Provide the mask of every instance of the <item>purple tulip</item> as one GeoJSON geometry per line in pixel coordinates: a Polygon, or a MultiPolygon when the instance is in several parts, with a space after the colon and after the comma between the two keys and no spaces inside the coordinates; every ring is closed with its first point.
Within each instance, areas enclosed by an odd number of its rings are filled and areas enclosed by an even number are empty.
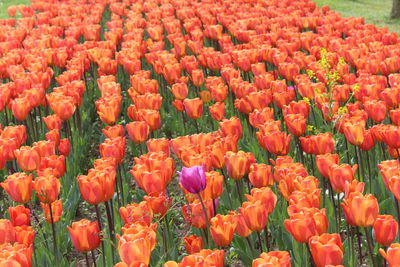
{"type": "Polygon", "coordinates": [[[182,168],[181,172],[178,172],[180,179],[180,183],[183,187],[184,188],[191,193],[195,194],[199,193],[205,189],[206,185],[206,178],[205,169],[203,165],[199,166],[187,167],[182,168]]]}

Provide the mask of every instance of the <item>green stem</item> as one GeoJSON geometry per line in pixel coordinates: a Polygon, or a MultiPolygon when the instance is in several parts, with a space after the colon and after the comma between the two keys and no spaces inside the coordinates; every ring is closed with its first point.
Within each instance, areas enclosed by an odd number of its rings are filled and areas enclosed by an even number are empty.
{"type": "Polygon", "coordinates": [[[364,229],[366,237],[368,248],[370,256],[371,262],[373,266],[373,267],[377,267],[376,266],[374,259],[373,252],[372,242],[368,233],[367,227],[364,228],[364,229]]]}
{"type": "Polygon", "coordinates": [[[270,249],[269,239],[268,234],[268,229],[266,225],[264,229],[265,241],[266,247],[266,251],[267,253],[270,249]]]}
{"type": "Polygon", "coordinates": [[[257,233],[258,241],[259,241],[259,245],[260,253],[263,253],[263,248],[261,236],[259,231],[255,232],[257,233]]]}
{"type": "Polygon", "coordinates": [[[50,212],[51,224],[53,238],[54,248],[54,254],[57,262],[58,258],[58,252],[56,238],[56,233],[52,210],[51,203],[48,203],[50,212]]]}
{"type": "Polygon", "coordinates": [[[316,266],[314,262],[310,248],[308,243],[304,243],[306,244],[306,247],[309,255],[310,261],[310,265],[313,267],[315,267],[316,266]]]}
{"type": "MultiPolygon", "coordinates": [[[[100,214],[98,209],[98,205],[93,205],[95,206],[95,210],[98,223],[100,232],[102,232],[102,226],[100,216],[100,214]]],[[[105,251],[104,244],[103,240],[101,240],[102,252],[102,256],[103,266],[106,266],[105,255],[105,251]]]]}
{"type": "Polygon", "coordinates": [[[112,240],[111,244],[112,260],[113,264],[115,263],[114,259],[115,259],[114,245],[115,241],[114,228],[114,223],[111,216],[111,208],[107,201],[106,200],[105,204],[107,216],[108,224],[110,239],[111,240],[112,240]]]}
{"type": "Polygon", "coordinates": [[[207,231],[206,233],[206,237],[207,247],[209,244],[209,220],[206,207],[205,206],[202,198],[200,193],[198,193],[198,196],[202,206],[205,217],[206,223],[206,227],[207,231]]]}
{"type": "Polygon", "coordinates": [[[90,267],[89,259],[87,253],[87,252],[84,253],[86,261],[86,266],[89,267],[90,267]]]}
{"type": "Polygon", "coordinates": [[[97,267],[95,255],[95,251],[93,250],[92,249],[91,253],[94,266],[95,267],[97,267]]]}
{"type": "Polygon", "coordinates": [[[239,195],[240,202],[242,205],[243,201],[243,198],[241,193],[240,184],[239,185],[240,181],[241,180],[235,180],[237,191],[238,195],[239,195]]]}

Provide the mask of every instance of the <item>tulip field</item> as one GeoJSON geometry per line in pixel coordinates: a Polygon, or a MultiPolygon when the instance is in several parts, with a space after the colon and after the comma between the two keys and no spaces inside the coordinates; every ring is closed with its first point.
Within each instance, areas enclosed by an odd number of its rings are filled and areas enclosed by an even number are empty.
{"type": "Polygon", "coordinates": [[[400,40],[398,34],[365,22],[363,17],[343,17],[328,6],[319,7],[312,0],[31,0],[30,4],[9,5],[6,17],[0,22],[0,267],[61,266],[171,267],[368,266],[400,266],[400,88],[400,40]]]}

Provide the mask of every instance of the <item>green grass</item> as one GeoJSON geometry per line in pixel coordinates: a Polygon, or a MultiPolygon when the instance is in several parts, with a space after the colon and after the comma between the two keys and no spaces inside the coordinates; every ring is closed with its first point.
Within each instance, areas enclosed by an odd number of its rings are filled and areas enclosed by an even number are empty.
{"type": "Polygon", "coordinates": [[[27,5],[31,3],[29,0],[0,0],[0,18],[8,18],[7,9],[9,6],[14,5],[26,4],[27,5]]]}
{"type": "Polygon", "coordinates": [[[348,17],[352,16],[357,17],[365,17],[365,23],[374,24],[379,27],[384,27],[386,26],[390,29],[388,30],[400,33],[400,19],[390,19],[390,16],[392,0],[314,0],[317,4],[319,6],[327,5],[344,16],[348,17]]]}

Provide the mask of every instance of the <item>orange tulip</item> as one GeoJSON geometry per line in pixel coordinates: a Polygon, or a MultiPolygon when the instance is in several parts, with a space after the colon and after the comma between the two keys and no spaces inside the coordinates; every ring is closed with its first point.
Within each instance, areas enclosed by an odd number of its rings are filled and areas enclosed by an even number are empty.
{"type": "Polygon", "coordinates": [[[340,163],[339,162],[339,155],[337,154],[333,154],[327,153],[329,154],[325,154],[317,155],[316,158],[316,162],[317,168],[321,175],[326,178],[329,178],[329,169],[331,165],[340,163]]]}
{"type": "Polygon", "coordinates": [[[55,154],[55,150],[56,146],[55,142],[51,141],[39,141],[33,143],[33,148],[35,148],[39,154],[41,158],[51,156],[55,154]]]}
{"type": "Polygon", "coordinates": [[[183,102],[183,106],[184,104],[185,111],[188,116],[189,117],[196,120],[196,119],[200,118],[203,112],[203,101],[199,98],[196,98],[192,99],[185,99],[183,102]]]}
{"type": "Polygon", "coordinates": [[[222,247],[228,246],[232,241],[233,237],[236,227],[237,223],[234,216],[232,215],[225,215],[217,214],[215,217],[211,218],[210,223],[210,232],[214,242],[219,246],[222,247]]]}
{"type": "Polygon", "coordinates": [[[307,119],[310,111],[310,104],[304,100],[301,100],[297,102],[293,101],[289,103],[289,105],[284,106],[283,109],[283,113],[285,116],[289,114],[300,114],[304,116],[307,119]]]}
{"type": "Polygon", "coordinates": [[[328,132],[324,133],[323,133],[313,136],[301,137],[299,138],[303,151],[307,153],[308,154],[320,155],[321,154],[333,153],[335,146],[335,142],[333,138],[332,133],[328,132]]]}
{"type": "Polygon", "coordinates": [[[15,173],[11,175],[7,177],[7,178],[1,185],[5,191],[6,191],[13,201],[20,203],[27,203],[31,199],[33,183],[32,185],[32,175],[30,174],[28,175],[24,173],[15,173]]]}
{"type": "Polygon", "coordinates": [[[390,191],[396,198],[398,201],[400,198],[400,176],[396,174],[394,175],[389,177],[388,180],[388,187],[390,191]]]}
{"type": "Polygon", "coordinates": [[[228,151],[225,155],[225,163],[228,174],[230,178],[237,180],[242,178],[245,174],[249,172],[250,166],[251,164],[255,162],[255,160],[254,155],[250,152],[245,153],[247,152],[240,151],[236,153],[232,152],[233,151],[228,151]]]}
{"type": "Polygon", "coordinates": [[[21,121],[26,120],[29,114],[33,107],[31,105],[28,98],[26,97],[19,97],[10,101],[10,104],[13,116],[18,120],[21,121]]]}
{"type": "Polygon", "coordinates": [[[342,263],[344,252],[342,243],[341,238],[339,234],[323,234],[320,236],[314,236],[309,239],[309,244],[312,256],[315,263],[317,267],[323,267],[329,265],[338,265],[342,263]]]}
{"type": "Polygon", "coordinates": [[[207,180],[206,184],[206,188],[201,192],[201,196],[204,200],[215,199],[219,198],[224,190],[223,182],[225,177],[220,174],[221,173],[214,171],[210,171],[212,172],[206,172],[206,180],[207,180]]]}
{"type": "MultiPolygon", "coordinates": [[[[166,261],[168,262],[164,263],[163,267],[180,267],[180,263],[179,265],[176,261],[166,261]]],[[[113,266],[116,267],[129,267],[126,265],[122,266],[122,265],[120,266],[113,266]]]]}
{"type": "Polygon", "coordinates": [[[175,107],[175,108],[177,112],[183,112],[184,110],[184,108],[183,101],[175,99],[175,100],[170,103],[175,107]]]}
{"type": "Polygon", "coordinates": [[[242,135],[242,127],[240,119],[236,117],[232,117],[229,119],[224,119],[220,122],[219,123],[220,130],[222,131],[224,137],[225,136],[233,136],[237,139],[240,139],[242,135]]]}
{"type": "Polygon", "coordinates": [[[15,150],[15,157],[17,158],[18,164],[22,170],[27,172],[31,172],[35,170],[39,167],[40,161],[40,155],[38,149],[34,147],[33,147],[24,146],[19,149],[15,150]]]}
{"type": "Polygon", "coordinates": [[[390,110],[390,119],[393,124],[397,126],[400,126],[400,109],[398,108],[396,109],[390,110]]]}
{"type": "Polygon", "coordinates": [[[320,206],[320,196],[321,190],[319,189],[308,189],[304,188],[303,191],[295,191],[290,194],[289,199],[289,204],[292,205],[296,205],[304,207],[315,208],[319,208],[320,206]]]}
{"type": "Polygon", "coordinates": [[[102,130],[103,134],[108,138],[123,137],[125,134],[124,129],[122,125],[116,125],[112,126],[108,126],[103,129],[102,130]]]}
{"type": "Polygon", "coordinates": [[[186,84],[184,83],[176,83],[172,85],[172,86],[169,90],[171,91],[175,98],[179,100],[183,100],[187,97],[188,93],[188,88],[186,84]]]}
{"type": "Polygon", "coordinates": [[[261,201],[262,205],[264,206],[265,210],[268,214],[272,213],[276,205],[277,201],[277,197],[269,187],[264,187],[262,188],[253,188],[251,191],[251,195],[246,195],[247,200],[250,201],[261,201]]]}
{"type": "Polygon", "coordinates": [[[268,219],[268,213],[265,207],[261,201],[259,200],[254,200],[250,201],[247,201],[242,204],[242,207],[239,208],[240,213],[242,214],[244,218],[249,229],[253,231],[262,231],[265,227],[267,225],[268,219]]]}
{"type": "Polygon", "coordinates": [[[17,10],[17,6],[13,5],[12,5],[7,8],[7,12],[10,17],[14,17],[16,14],[17,10]]]}
{"type": "Polygon", "coordinates": [[[168,158],[170,154],[169,141],[169,140],[165,138],[160,138],[158,139],[149,139],[146,143],[147,148],[149,152],[164,152],[164,153],[168,158]]]}
{"type": "MultiPolygon", "coordinates": [[[[224,267],[224,250],[220,250],[216,249],[212,250],[206,249],[204,249],[199,252],[192,255],[196,258],[201,257],[204,261],[204,265],[207,266],[224,267]]],[[[185,262],[184,258],[182,261],[182,265],[184,266],[188,266],[185,262]]]]}
{"type": "Polygon", "coordinates": [[[63,208],[61,200],[56,200],[50,204],[41,203],[41,206],[44,211],[46,221],[49,223],[55,223],[59,221],[62,215],[63,208]],[[51,207],[51,214],[50,211],[50,205],[51,207]]]}
{"type": "Polygon", "coordinates": [[[252,267],[261,267],[272,266],[287,267],[291,267],[291,261],[289,252],[285,251],[270,251],[272,252],[265,253],[265,252],[261,253],[259,258],[253,260],[252,265],[252,267]]]}
{"type": "Polygon", "coordinates": [[[203,103],[209,103],[211,100],[211,95],[209,91],[205,90],[201,90],[199,94],[200,94],[200,99],[201,99],[203,103]]]}
{"type": "Polygon", "coordinates": [[[194,235],[192,235],[184,237],[184,243],[187,253],[192,254],[200,252],[203,248],[203,242],[202,237],[198,237],[194,235]]]}
{"type": "Polygon", "coordinates": [[[69,119],[72,116],[76,109],[75,101],[74,101],[73,97],[61,95],[58,93],[53,92],[53,93],[45,95],[50,107],[59,118],[64,121],[69,119]]]}
{"type": "MultiPolygon", "coordinates": [[[[224,102],[226,99],[228,95],[229,91],[227,86],[222,82],[223,83],[219,83],[212,86],[207,87],[207,85],[206,86],[209,90],[211,94],[211,97],[217,102],[224,102]]],[[[207,84],[207,80],[206,79],[206,84],[207,84]]]]}
{"type": "Polygon", "coordinates": [[[218,169],[224,168],[225,166],[224,155],[225,157],[226,150],[223,143],[221,141],[217,141],[214,143],[209,147],[208,148],[208,153],[212,154],[211,155],[211,160],[213,168],[218,169]]]}
{"type": "MultiPolygon", "coordinates": [[[[148,225],[144,222],[143,221],[141,222],[137,222],[130,224],[126,224],[121,230],[123,234],[123,239],[124,237],[125,241],[130,241],[135,240],[141,238],[145,238],[149,240],[150,240],[150,247],[152,251],[155,248],[157,240],[157,224],[152,224],[148,225]]],[[[118,234],[117,237],[119,238],[118,234]]]]}
{"type": "Polygon", "coordinates": [[[345,123],[344,126],[344,133],[347,140],[350,144],[357,146],[362,144],[364,140],[365,123],[363,122],[358,122],[356,123],[345,123]]]}
{"type": "Polygon", "coordinates": [[[14,228],[12,224],[9,220],[4,219],[0,219],[0,244],[9,243],[13,243],[15,242],[16,234],[14,228]]]}
{"type": "Polygon", "coordinates": [[[54,176],[52,175],[48,175],[50,176],[40,176],[35,179],[33,183],[33,186],[36,192],[36,194],[40,202],[45,203],[51,203],[58,199],[58,195],[59,197],[60,189],[61,185],[59,180],[54,176]]]}
{"type": "Polygon", "coordinates": [[[125,155],[126,138],[122,137],[118,137],[116,138],[111,138],[113,139],[108,138],[102,143],[100,145],[100,153],[101,157],[105,158],[110,157],[115,158],[118,163],[121,163],[125,155]]]}
{"type": "Polygon", "coordinates": [[[26,208],[22,205],[16,205],[18,206],[8,208],[8,212],[10,216],[11,221],[14,227],[15,226],[30,225],[30,209],[26,208]]]}
{"type": "Polygon", "coordinates": [[[199,87],[204,83],[204,75],[203,70],[199,69],[196,69],[191,72],[190,76],[194,85],[194,86],[199,87]]]}
{"type": "Polygon", "coordinates": [[[27,247],[33,245],[35,236],[35,232],[33,228],[31,226],[23,225],[21,226],[17,226],[14,228],[15,232],[15,242],[17,242],[21,244],[23,244],[27,247]]]}
{"type": "Polygon", "coordinates": [[[379,212],[379,207],[377,199],[373,195],[369,194],[365,195],[359,192],[355,192],[350,194],[347,198],[344,199],[341,205],[344,211],[347,221],[350,225],[364,227],[372,226],[375,222],[378,216],[379,212]]]}
{"type": "Polygon", "coordinates": [[[354,192],[358,192],[363,193],[364,191],[365,183],[361,182],[358,181],[358,180],[354,180],[351,182],[346,181],[345,184],[345,197],[347,198],[350,194],[354,192]]]}
{"type": "Polygon", "coordinates": [[[158,215],[161,219],[167,212],[171,205],[171,201],[173,201],[163,192],[161,193],[155,193],[145,196],[144,195],[144,199],[148,204],[153,212],[154,215],[158,215]]]}
{"type": "Polygon", "coordinates": [[[211,115],[213,119],[217,121],[221,121],[225,116],[225,103],[223,102],[216,102],[216,103],[210,106],[209,105],[209,110],[211,115]]]}
{"type": "MultiPolygon", "coordinates": [[[[383,121],[386,117],[387,109],[386,105],[384,101],[372,100],[368,100],[370,101],[365,101],[363,104],[364,108],[368,115],[375,123],[379,123],[383,121]]],[[[390,116],[392,113],[393,112],[390,112],[390,116]]]]}
{"type": "Polygon", "coordinates": [[[51,174],[59,178],[63,176],[66,170],[66,167],[65,158],[62,154],[61,156],[55,155],[51,155],[53,156],[43,157],[41,160],[39,168],[36,171],[39,177],[40,176],[46,176],[46,174],[51,174]]]}
{"type": "Polygon", "coordinates": [[[4,256],[0,256],[0,260],[5,267],[20,267],[18,266],[24,267],[28,267],[32,266],[32,258],[33,246],[27,246],[23,244],[18,243],[14,243],[13,245],[9,243],[2,243],[4,244],[0,244],[0,250],[4,256]]]}
{"type": "MultiPolygon", "coordinates": [[[[206,227],[209,222],[206,221],[206,218],[204,214],[204,210],[199,200],[196,200],[189,204],[190,211],[189,209],[189,212],[191,224],[191,225],[196,228],[206,228],[206,227]]],[[[209,221],[213,216],[213,201],[216,201],[214,200],[208,200],[204,201],[204,205],[205,205],[208,218],[209,221]]]]}
{"type": "Polygon", "coordinates": [[[364,138],[363,143],[359,145],[359,148],[365,151],[368,151],[372,149],[375,145],[375,140],[373,132],[371,129],[367,129],[369,130],[364,131],[364,138]]]}
{"type": "Polygon", "coordinates": [[[315,208],[303,208],[301,212],[295,213],[290,215],[290,219],[285,220],[284,223],[285,229],[290,233],[291,233],[295,240],[300,243],[305,243],[309,241],[310,237],[317,235],[320,235],[326,232],[328,228],[327,218],[325,214],[325,209],[319,210],[315,208]]]}
{"type": "Polygon", "coordinates": [[[374,232],[374,236],[377,243],[385,247],[389,246],[392,242],[396,239],[398,231],[398,224],[396,220],[390,215],[379,215],[376,220],[373,226],[374,232]]]}
{"type": "Polygon", "coordinates": [[[136,122],[132,122],[126,125],[126,127],[129,137],[132,141],[136,143],[140,143],[144,142],[148,138],[149,132],[150,129],[148,124],[144,121],[134,121],[136,122]]]}
{"type": "Polygon", "coordinates": [[[302,135],[305,133],[306,129],[307,120],[303,115],[299,114],[289,114],[285,116],[284,115],[284,120],[287,126],[290,133],[297,137],[302,135]]]}
{"type": "Polygon", "coordinates": [[[114,167],[108,167],[103,170],[99,170],[93,169],[89,170],[88,176],[82,175],[77,177],[81,194],[83,199],[90,204],[95,205],[110,200],[114,194],[114,191],[116,179],[116,172],[114,167]]]}
{"type": "Polygon", "coordinates": [[[18,146],[18,147],[25,143],[27,138],[26,126],[22,125],[17,125],[19,126],[8,126],[4,128],[1,134],[1,139],[11,139],[15,138],[17,140],[18,146]]]}
{"type": "Polygon", "coordinates": [[[70,152],[70,142],[68,138],[65,138],[60,140],[60,143],[58,147],[58,151],[59,151],[61,155],[68,156],[70,152]]]}
{"type": "Polygon", "coordinates": [[[382,138],[384,143],[390,147],[397,149],[399,149],[400,147],[400,127],[396,126],[391,126],[383,131],[382,132],[382,138]]]}
{"type": "Polygon", "coordinates": [[[267,134],[263,136],[263,141],[267,150],[271,153],[277,155],[287,155],[289,151],[290,147],[291,135],[288,135],[284,132],[279,131],[275,131],[273,132],[267,133],[267,134]]]}
{"type": "Polygon", "coordinates": [[[167,179],[166,181],[165,173],[161,170],[143,171],[139,171],[138,169],[134,169],[130,171],[131,175],[132,175],[139,186],[142,189],[148,194],[164,192],[169,181],[167,179]]]}
{"type": "Polygon", "coordinates": [[[124,236],[119,237],[119,243],[118,250],[121,260],[129,266],[141,266],[136,264],[146,263],[145,267],[149,264],[151,253],[151,241],[147,238],[140,238],[133,240],[126,240],[124,236]]]}
{"type": "Polygon", "coordinates": [[[97,222],[91,222],[87,219],[83,219],[77,222],[73,222],[71,227],[67,226],[70,236],[72,242],[76,250],[80,252],[86,252],[91,251],[99,247],[101,242],[100,237],[100,231],[99,226],[97,222]]]}
{"type": "Polygon", "coordinates": [[[62,120],[55,114],[44,117],[43,118],[43,119],[49,131],[50,130],[57,129],[61,129],[62,124],[62,120]]]}
{"type": "Polygon", "coordinates": [[[157,110],[142,109],[138,111],[138,117],[140,121],[145,121],[149,125],[150,131],[154,131],[160,128],[161,124],[161,121],[160,112],[157,110]]]}
{"type": "Polygon", "coordinates": [[[266,107],[261,110],[255,110],[249,114],[249,121],[252,126],[256,128],[259,128],[259,125],[263,125],[265,123],[269,121],[273,121],[274,119],[274,109],[269,107],[266,107]]]}
{"type": "Polygon", "coordinates": [[[102,122],[109,125],[113,125],[118,119],[120,111],[122,99],[122,96],[117,94],[112,94],[114,95],[109,95],[96,100],[95,105],[96,105],[97,113],[102,122]]]}
{"type": "Polygon", "coordinates": [[[400,243],[396,243],[391,245],[390,246],[385,253],[385,251],[383,249],[379,249],[380,254],[384,257],[391,267],[395,267],[400,265],[400,243]]]}
{"type": "Polygon", "coordinates": [[[148,225],[150,225],[153,218],[153,212],[149,205],[146,201],[143,201],[139,203],[128,204],[126,207],[122,207],[118,210],[125,224],[129,224],[142,221],[146,223],[148,225]]]}
{"type": "Polygon", "coordinates": [[[354,175],[358,166],[356,163],[352,168],[350,165],[346,164],[336,165],[338,164],[332,164],[329,169],[328,173],[329,179],[333,189],[337,192],[344,192],[345,190],[345,185],[346,181],[351,183],[354,179],[354,175]]]}
{"type": "Polygon", "coordinates": [[[236,229],[235,231],[239,236],[244,237],[248,237],[252,232],[247,225],[246,221],[244,217],[240,212],[231,211],[228,213],[234,216],[237,223],[236,229]]]}
{"type": "Polygon", "coordinates": [[[262,187],[271,186],[275,183],[274,182],[272,171],[272,166],[264,164],[258,164],[254,163],[250,166],[249,179],[253,186],[258,188],[262,187]]]}
{"type": "Polygon", "coordinates": [[[60,141],[60,130],[58,129],[55,129],[51,130],[45,134],[45,136],[46,140],[51,141],[55,143],[55,146],[58,146],[60,141]]]}

